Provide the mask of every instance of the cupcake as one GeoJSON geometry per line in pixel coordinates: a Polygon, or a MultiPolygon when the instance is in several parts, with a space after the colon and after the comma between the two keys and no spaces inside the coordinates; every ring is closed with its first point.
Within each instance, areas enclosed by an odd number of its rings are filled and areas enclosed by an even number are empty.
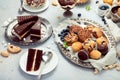
{"type": "Polygon", "coordinates": [[[85,60],[89,59],[89,52],[84,49],[83,49],[78,52],[78,56],[79,60],[85,60]]]}
{"type": "Polygon", "coordinates": [[[102,53],[101,52],[97,50],[94,50],[90,52],[90,57],[91,59],[95,59],[96,60],[101,58],[102,53]]]}
{"type": "Polygon", "coordinates": [[[103,34],[103,33],[101,29],[102,28],[96,27],[92,30],[92,35],[96,38],[98,38],[104,35],[103,34]]]}
{"type": "Polygon", "coordinates": [[[106,45],[102,44],[97,46],[97,50],[101,52],[103,54],[101,55],[106,55],[108,52],[108,46],[106,45]]]}
{"type": "Polygon", "coordinates": [[[98,38],[97,37],[96,42],[99,46],[100,45],[105,44],[103,45],[108,45],[108,41],[107,38],[106,38],[102,36],[98,38]]]}
{"type": "Polygon", "coordinates": [[[88,38],[88,40],[87,38],[83,44],[83,48],[90,52],[95,48],[96,44],[97,43],[90,38],[88,38]]]}

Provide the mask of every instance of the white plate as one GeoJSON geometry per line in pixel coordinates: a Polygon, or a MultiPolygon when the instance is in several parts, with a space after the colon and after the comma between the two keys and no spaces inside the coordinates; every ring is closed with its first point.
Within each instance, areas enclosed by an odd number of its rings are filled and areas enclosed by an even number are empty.
{"type": "Polygon", "coordinates": [[[25,0],[23,0],[23,7],[26,11],[33,12],[41,12],[48,8],[49,6],[49,2],[50,1],[46,0],[45,4],[44,4],[41,6],[37,8],[32,8],[34,7],[28,6],[26,5],[25,0]]]}
{"type": "MultiPolygon", "coordinates": [[[[46,74],[52,71],[53,70],[54,70],[58,63],[58,58],[56,53],[48,49],[39,48],[39,49],[45,51],[43,50],[47,51],[51,51],[53,54],[52,59],[47,63],[46,64],[42,72],[42,76],[44,74],[46,74]]],[[[35,71],[26,71],[27,57],[28,53],[27,52],[23,54],[20,59],[20,63],[19,64],[22,70],[26,73],[32,75],[39,75],[39,73],[41,69],[39,67],[39,70],[35,71]]],[[[40,67],[41,67],[43,62],[42,62],[40,67]]]]}

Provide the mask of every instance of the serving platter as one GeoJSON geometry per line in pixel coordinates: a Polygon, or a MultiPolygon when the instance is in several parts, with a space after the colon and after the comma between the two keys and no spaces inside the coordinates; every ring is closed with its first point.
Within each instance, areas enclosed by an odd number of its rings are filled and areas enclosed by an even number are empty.
{"type": "Polygon", "coordinates": [[[40,17],[39,17],[41,21],[41,39],[40,39],[36,41],[32,41],[28,38],[30,37],[26,37],[25,39],[21,40],[21,41],[16,39],[16,36],[12,33],[13,29],[18,22],[17,23],[17,18],[15,18],[10,22],[9,23],[6,27],[5,34],[8,39],[12,42],[20,45],[31,45],[39,43],[40,44],[46,41],[51,35],[53,31],[52,27],[48,20],[44,18],[40,17]]]}
{"type": "Polygon", "coordinates": [[[23,5],[22,5],[25,10],[31,12],[35,12],[33,13],[37,12],[41,12],[45,10],[49,7],[49,0],[45,0],[47,1],[42,5],[38,7],[37,8],[26,5],[26,1],[24,0],[23,1],[23,5]]]}
{"type": "Polygon", "coordinates": [[[86,61],[83,61],[79,60],[79,59],[76,53],[73,53],[73,50],[71,48],[71,46],[70,46],[66,48],[63,41],[61,40],[58,34],[60,34],[62,30],[66,29],[68,25],[69,26],[74,25],[83,26],[85,29],[86,25],[92,24],[90,25],[93,25],[99,27],[103,30],[102,31],[107,39],[109,43],[108,45],[109,49],[109,52],[111,48],[116,47],[116,44],[114,38],[111,33],[110,33],[108,28],[106,27],[101,26],[100,24],[94,21],[87,19],[83,18],[71,19],[73,18],[65,20],[59,24],[59,26],[55,29],[54,30],[54,35],[55,41],[58,46],[59,49],[64,57],[68,59],[68,61],[72,62],[73,63],[82,67],[89,68],[94,68],[93,65],[88,61],[90,60],[86,61]]]}

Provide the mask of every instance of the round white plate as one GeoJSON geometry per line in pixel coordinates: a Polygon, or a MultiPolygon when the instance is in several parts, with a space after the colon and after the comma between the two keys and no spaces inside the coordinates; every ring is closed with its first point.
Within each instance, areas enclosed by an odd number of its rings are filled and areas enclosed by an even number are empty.
{"type": "MultiPolygon", "coordinates": [[[[54,70],[58,63],[58,58],[56,53],[48,49],[39,48],[39,49],[45,51],[43,50],[47,51],[45,50],[50,51],[54,54],[53,55],[51,59],[48,63],[46,63],[42,72],[42,75],[46,74],[52,71],[53,70],[54,70]]],[[[22,70],[26,73],[32,75],[39,75],[41,69],[40,68],[36,71],[26,71],[27,57],[28,53],[27,52],[23,54],[20,59],[20,63],[19,64],[22,70]]],[[[41,67],[43,63],[42,61],[40,67],[41,67]]]]}
{"type": "Polygon", "coordinates": [[[49,6],[49,2],[50,1],[46,0],[45,4],[44,4],[41,6],[37,8],[32,8],[34,7],[28,6],[26,5],[25,0],[23,0],[23,5],[22,5],[25,10],[31,12],[41,12],[48,8],[49,6]]]}

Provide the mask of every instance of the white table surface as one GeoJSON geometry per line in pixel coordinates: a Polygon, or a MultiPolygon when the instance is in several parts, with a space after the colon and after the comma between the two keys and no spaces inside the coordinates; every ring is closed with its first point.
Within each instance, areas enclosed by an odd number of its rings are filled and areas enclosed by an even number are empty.
{"type": "MultiPolygon", "coordinates": [[[[0,63],[0,80],[37,80],[36,76],[32,76],[25,73],[20,69],[19,64],[19,60],[22,55],[29,48],[46,47],[48,46],[52,48],[51,49],[55,51],[58,56],[59,60],[59,62],[56,68],[51,72],[47,74],[42,76],[41,79],[42,80],[120,80],[120,72],[115,70],[116,69],[109,70],[105,70],[96,75],[93,74],[93,70],[92,69],[88,69],[77,66],[73,64],[63,57],[63,56],[59,51],[54,41],[52,36],[51,38],[44,43],[44,44],[37,46],[27,46],[23,47],[22,45],[22,51],[18,54],[11,54],[10,57],[6,58],[0,56],[0,61],[3,61],[1,62],[0,63]]],[[[57,27],[59,23],[65,19],[65,18],[63,15],[64,10],[59,7],[61,6],[57,6],[57,7],[51,5],[51,4],[53,0],[49,0],[50,4],[49,7],[46,11],[39,13],[33,13],[25,12],[22,14],[18,14],[18,9],[20,5],[20,0],[0,0],[0,25],[2,25],[4,21],[11,17],[11,18],[20,15],[24,15],[35,14],[45,18],[50,22],[53,28],[57,27]],[[60,19],[57,18],[60,17],[60,19]]],[[[91,0],[91,1],[89,4],[83,5],[78,6],[73,9],[72,8],[73,16],[71,17],[76,18],[77,18],[77,14],[80,13],[82,14],[81,18],[87,18],[95,21],[102,25],[104,25],[101,19],[97,14],[96,16],[95,9],[96,8],[95,1],[97,0],[91,0]],[[86,11],[85,7],[86,5],[90,5],[91,9],[90,11],[86,11]]],[[[0,32],[0,51],[4,50],[7,48],[1,43],[6,42],[7,42],[4,36],[4,28],[1,27],[0,32]]],[[[120,45],[118,42],[117,49],[118,50],[120,50],[120,45]]]]}

